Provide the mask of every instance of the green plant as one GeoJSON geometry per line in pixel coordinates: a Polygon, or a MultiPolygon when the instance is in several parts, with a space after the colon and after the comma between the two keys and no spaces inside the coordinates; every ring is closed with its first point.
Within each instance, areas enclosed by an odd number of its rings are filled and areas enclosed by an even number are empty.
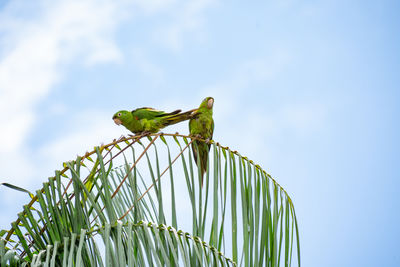
{"type": "Polygon", "coordinates": [[[287,193],[272,177],[246,157],[217,143],[212,143],[208,170],[204,177],[204,187],[200,187],[200,173],[193,161],[190,145],[193,140],[203,140],[177,134],[153,134],[146,137],[140,136],[119,139],[95,149],[74,161],[64,163],[64,169],[56,172],[54,177],[50,178],[18,215],[18,220],[12,224],[12,229],[0,232],[4,242],[0,242],[0,262],[8,265],[53,266],[244,266],[291,266],[293,254],[296,264],[300,267],[300,248],[297,221],[293,204],[287,193]]]}

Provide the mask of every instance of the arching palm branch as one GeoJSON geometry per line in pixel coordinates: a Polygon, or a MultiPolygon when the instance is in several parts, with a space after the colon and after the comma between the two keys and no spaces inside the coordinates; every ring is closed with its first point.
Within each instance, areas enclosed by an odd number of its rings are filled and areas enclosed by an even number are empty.
{"type": "Polygon", "coordinates": [[[11,229],[0,233],[3,240],[0,244],[0,261],[11,265],[28,263],[33,266],[120,266],[290,266],[293,262],[300,267],[300,252],[298,226],[293,203],[286,191],[268,174],[260,167],[239,153],[217,143],[211,144],[209,165],[201,188],[201,170],[197,170],[189,147],[194,140],[203,140],[177,134],[154,134],[146,137],[123,138],[97,148],[74,161],[64,163],[64,169],[55,173],[18,216],[11,229]]]}

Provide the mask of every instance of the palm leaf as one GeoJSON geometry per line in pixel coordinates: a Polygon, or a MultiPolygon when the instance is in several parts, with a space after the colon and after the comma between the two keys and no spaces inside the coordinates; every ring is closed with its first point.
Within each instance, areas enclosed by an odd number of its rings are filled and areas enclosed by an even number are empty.
{"type": "Polygon", "coordinates": [[[63,170],[57,171],[25,207],[7,233],[0,260],[11,253],[22,263],[38,264],[42,262],[91,266],[147,265],[168,266],[234,265],[247,266],[291,266],[294,247],[296,264],[300,267],[300,250],[298,225],[292,200],[284,189],[260,167],[239,153],[214,142],[211,147],[209,165],[205,176],[204,187],[200,186],[199,173],[189,148],[193,140],[203,140],[177,134],[155,134],[146,138],[140,137],[122,138],[111,143],[97,148],[74,161],[66,162],[63,170]],[[174,230],[178,226],[191,234],[174,230]],[[104,246],[105,253],[99,253],[104,246]]]}

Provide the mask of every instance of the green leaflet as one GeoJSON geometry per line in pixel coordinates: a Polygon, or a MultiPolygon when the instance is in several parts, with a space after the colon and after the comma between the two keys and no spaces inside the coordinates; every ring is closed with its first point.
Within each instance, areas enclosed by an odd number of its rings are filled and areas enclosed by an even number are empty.
{"type": "Polygon", "coordinates": [[[18,220],[12,223],[12,229],[0,232],[6,242],[0,243],[0,261],[10,266],[15,263],[46,264],[50,266],[146,266],[153,264],[163,266],[199,266],[203,265],[218,266],[300,266],[300,245],[298,224],[292,200],[284,189],[268,174],[251,160],[215,142],[211,146],[207,171],[204,175],[204,183],[202,189],[198,170],[191,151],[191,137],[176,134],[156,134],[149,136],[124,139],[102,146],[84,156],[65,163],[63,171],[56,171],[55,177],[50,178],[18,215],[18,220]],[[178,224],[181,231],[177,231],[178,224]]]}

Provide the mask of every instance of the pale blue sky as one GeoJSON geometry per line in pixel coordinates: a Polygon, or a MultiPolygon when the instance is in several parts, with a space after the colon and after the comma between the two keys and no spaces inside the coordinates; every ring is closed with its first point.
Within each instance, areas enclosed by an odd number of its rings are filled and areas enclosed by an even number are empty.
{"type": "MultiPolygon", "coordinates": [[[[303,266],[400,266],[400,256],[397,247],[400,234],[398,224],[400,173],[399,163],[400,37],[400,1],[300,1],[296,0],[268,1],[223,1],[211,0],[93,1],[8,1],[0,0],[0,182],[13,182],[34,191],[65,162],[103,142],[106,143],[128,132],[112,123],[111,116],[116,110],[150,106],[167,110],[194,108],[207,96],[215,97],[215,140],[236,150],[258,163],[286,189],[293,199],[299,221],[303,266]]],[[[0,228],[7,228],[28,198],[22,195],[0,187],[0,228]]],[[[165,132],[187,132],[187,124],[166,128],[165,132]]]]}

